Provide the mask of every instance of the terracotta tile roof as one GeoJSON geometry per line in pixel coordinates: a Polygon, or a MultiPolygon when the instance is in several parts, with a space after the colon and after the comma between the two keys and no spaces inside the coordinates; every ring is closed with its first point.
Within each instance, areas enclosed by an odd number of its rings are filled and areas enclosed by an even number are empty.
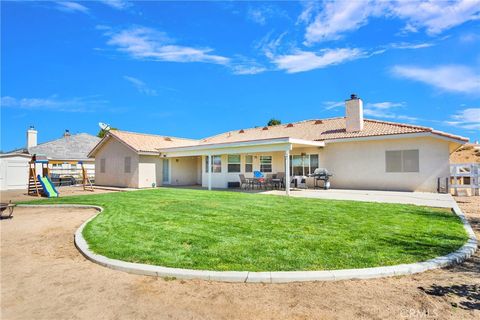
{"type": "Polygon", "coordinates": [[[180,147],[195,144],[199,142],[196,140],[173,137],[148,134],[138,133],[116,130],[112,130],[108,133],[113,136],[114,136],[122,141],[138,152],[152,152],[157,153],[159,148],[180,147]]]}
{"type": "Polygon", "coordinates": [[[300,139],[321,141],[326,140],[392,135],[408,134],[426,132],[461,140],[466,141],[469,139],[434,130],[431,128],[406,124],[366,119],[364,119],[364,130],[357,132],[346,132],[346,121],[345,117],[337,117],[339,118],[321,119],[315,119],[274,126],[236,130],[210,137],[200,140],[200,144],[207,144],[246,141],[260,139],[266,139],[284,137],[288,137],[300,139]]]}

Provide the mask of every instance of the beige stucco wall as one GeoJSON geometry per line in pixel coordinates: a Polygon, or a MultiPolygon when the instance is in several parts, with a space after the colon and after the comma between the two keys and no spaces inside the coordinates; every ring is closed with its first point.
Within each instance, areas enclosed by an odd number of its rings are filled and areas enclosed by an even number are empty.
{"type": "Polygon", "coordinates": [[[331,179],[331,188],[337,188],[390,190],[411,191],[424,191],[435,192],[437,187],[437,178],[449,176],[449,143],[443,140],[424,137],[418,138],[348,142],[340,143],[328,143],[323,151],[323,160],[320,165],[325,167],[335,175],[331,179]],[[419,149],[419,172],[399,173],[386,173],[385,150],[408,150],[410,149],[419,149]]]}
{"type": "Polygon", "coordinates": [[[139,169],[138,162],[139,158],[137,154],[123,144],[117,141],[112,138],[99,149],[95,156],[95,185],[123,187],[138,188],[139,174],[138,167],[139,169]],[[124,171],[125,157],[131,157],[131,173],[125,173],[124,171]],[[105,173],[101,173],[101,167],[100,163],[103,158],[105,159],[105,173]]]}
{"type": "Polygon", "coordinates": [[[198,183],[198,157],[179,157],[177,158],[170,158],[170,185],[194,185],[198,183]]]}

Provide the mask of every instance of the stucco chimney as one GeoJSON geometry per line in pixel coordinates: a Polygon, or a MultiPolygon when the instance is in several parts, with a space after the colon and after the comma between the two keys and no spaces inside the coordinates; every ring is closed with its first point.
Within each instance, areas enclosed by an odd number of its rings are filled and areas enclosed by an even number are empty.
{"type": "Polygon", "coordinates": [[[64,136],[64,137],[68,137],[71,136],[69,129],[65,129],[64,136]]]}
{"type": "Polygon", "coordinates": [[[37,145],[37,132],[34,127],[35,126],[30,126],[30,127],[27,131],[27,149],[33,147],[37,145]]]}
{"type": "Polygon", "coordinates": [[[363,115],[363,101],[354,94],[352,94],[349,100],[346,100],[346,132],[355,132],[362,131],[364,126],[363,115]]]}

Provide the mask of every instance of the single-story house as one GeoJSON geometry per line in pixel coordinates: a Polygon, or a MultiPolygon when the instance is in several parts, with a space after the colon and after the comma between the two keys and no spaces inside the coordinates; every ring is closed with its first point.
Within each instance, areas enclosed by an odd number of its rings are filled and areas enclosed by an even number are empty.
{"type": "MultiPolygon", "coordinates": [[[[0,154],[0,190],[21,189],[28,188],[29,164],[33,154],[41,154],[46,156],[51,163],[52,172],[74,175],[81,171],[79,161],[82,161],[89,175],[93,177],[95,171],[94,167],[95,163],[94,159],[88,157],[88,154],[91,150],[101,139],[95,136],[85,133],[71,134],[67,129],[64,133],[61,138],[48,142],[37,144],[37,139],[38,133],[32,125],[27,131],[26,147],[8,152],[0,154]]],[[[41,168],[37,166],[39,172],[41,168]]]]}
{"type": "MultiPolygon", "coordinates": [[[[319,167],[328,169],[334,176],[330,179],[332,188],[342,188],[417,191],[437,191],[437,178],[449,176],[449,156],[469,139],[421,126],[367,119],[363,119],[363,101],[353,94],[346,102],[346,116],[326,119],[316,119],[272,126],[236,130],[199,140],[195,140],[111,130],[90,153],[89,157],[95,157],[96,184],[136,188],[169,185],[199,185],[210,188],[227,188],[230,182],[239,182],[239,173],[251,178],[255,170],[267,173],[283,172],[287,176],[307,175],[319,167]]],[[[314,184],[311,177],[307,184],[314,184]]],[[[289,193],[289,184],[285,187],[289,193]]]]}

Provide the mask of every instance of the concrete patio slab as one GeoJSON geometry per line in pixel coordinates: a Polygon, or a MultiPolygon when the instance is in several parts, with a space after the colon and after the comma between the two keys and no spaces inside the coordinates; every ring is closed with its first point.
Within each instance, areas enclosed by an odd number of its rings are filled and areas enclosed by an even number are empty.
{"type": "MultiPolygon", "coordinates": [[[[365,190],[358,190],[336,189],[323,190],[319,189],[314,190],[308,189],[302,190],[296,189],[291,191],[290,196],[297,197],[340,200],[360,201],[371,202],[410,204],[435,207],[452,208],[457,205],[451,194],[445,194],[421,192],[405,192],[387,191],[365,190]]],[[[271,190],[262,192],[264,194],[280,195],[285,196],[285,192],[280,190],[271,190]]]]}

